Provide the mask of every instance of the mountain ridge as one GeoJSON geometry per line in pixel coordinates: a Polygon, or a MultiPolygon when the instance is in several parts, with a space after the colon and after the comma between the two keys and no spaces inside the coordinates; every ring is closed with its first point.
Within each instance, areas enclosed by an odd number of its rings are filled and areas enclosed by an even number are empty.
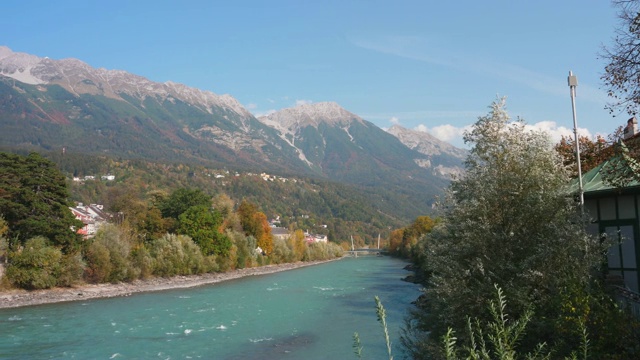
{"type": "Polygon", "coordinates": [[[71,150],[97,154],[108,153],[119,156],[181,162],[185,161],[218,166],[317,177],[361,186],[368,191],[390,191],[407,200],[417,202],[415,213],[428,211],[436,196],[448,183],[448,177],[419,165],[453,161],[444,152],[435,157],[407,146],[397,137],[332,102],[312,103],[282,110],[258,119],[230,95],[219,95],[170,81],[158,83],[122,70],[96,69],[77,59],[53,60],[23,53],[15,53],[6,47],[0,47],[0,124],[3,130],[0,140],[4,145],[48,150],[65,147],[71,150]]]}
{"type": "Polygon", "coordinates": [[[391,128],[387,129],[387,132],[395,136],[407,147],[427,156],[428,160],[420,159],[415,159],[416,163],[420,166],[427,169],[431,168],[436,173],[444,177],[453,177],[461,175],[464,171],[463,163],[468,153],[466,150],[460,149],[446,142],[439,140],[427,132],[407,129],[395,123],[391,128]]]}

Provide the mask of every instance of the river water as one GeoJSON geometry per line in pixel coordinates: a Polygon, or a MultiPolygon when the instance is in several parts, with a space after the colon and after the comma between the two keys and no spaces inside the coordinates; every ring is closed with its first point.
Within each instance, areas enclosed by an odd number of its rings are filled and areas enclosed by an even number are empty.
{"type": "Polygon", "coordinates": [[[140,294],[124,297],[0,310],[0,359],[21,359],[69,358],[78,359],[357,359],[353,349],[353,333],[359,332],[364,359],[388,358],[382,328],[376,317],[374,296],[379,296],[385,308],[395,359],[403,358],[399,341],[400,329],[411,302],[420,295],[419,286],[400,280],[409,273],[403,268],[407,263],[388,257],[363,256],[271,274],[250,277],[194,288],[140,294]]]}

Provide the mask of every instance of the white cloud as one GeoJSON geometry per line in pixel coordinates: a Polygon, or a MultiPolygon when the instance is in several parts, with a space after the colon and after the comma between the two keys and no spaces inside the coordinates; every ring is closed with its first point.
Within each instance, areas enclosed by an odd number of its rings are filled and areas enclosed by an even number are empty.
{"type": "Polygon", "coordinates": [[[464,132],[470,130],[471,126],[472,125],[468,125],[463,127],[458,127],[449,124],[441,125],[426,130],[431,134],[441,140],[446,141],[450,141],[457,138],[462,139],[464,132]]]}
{"type": "Polygon", "coordinates": [[[257,104],[253,103],[250,103],[246,105],[246,108],[249,110],[253,110],[257,108],[257,104]]]}
{"type": "Polygon", "coordinates": [[[399,118],[394,116],[395,117],[391,117],[389,120],[391,124],[399,124],[399,118]]]}
{"type": "Polygon", "coordinates": [[[440,125],[430,128],[423,124],[420,124],[413,129],[419,131],[426,132],[439,139],[443,141],[448,142],[458,147],[464,147],[463,135],[465,131],[469,131],[471,129],[471,125],[461,127],[457,127],[449,124],[440,125]]]}
{"type": "Polygon", "coordinates": [[[297,106],[309,104],[313,103],[313,101],[309,100],[299,99],[295,101],[295,106],[297,106]]]}
{"type": "MultiPolygon", "coordinates": [[[[417,131],[427,132],[440,140],[448,142],[459,147],[465,147],[463,136],[466,131],[472,131],[472,125],[467,125],[462,127],[458,127],[450,124],[445,124],[432,127],[428,127],[424,124],[420,124],[413,129],[417,131]]],[[[553,143],[559,142],[562,136],[569,136],[573,137],[573,129],[558,125],[555,121],[543,121],[533,124],[526,124],[525,129],[543,131],[549,134],[553,143]]],[[[579,135],[591,138],[594,136],[587,128],[578,128],[579,135]]]]}
{"type": "MultiPolygon", "coordinates": [[[[530,129],[541,130],[547,132],[550,136],[553,142],[555,143],[559,142],[562,136],[569,136],[573,137],[574,135],[573,129],[558,125],[555,121],[541,121],[541,122],[526,125],[526,128],[530,129]]],[[[581,136],[586,136],[590,138],[593,136],[588,129],[578,127],[578,134],[581,136]]]]}

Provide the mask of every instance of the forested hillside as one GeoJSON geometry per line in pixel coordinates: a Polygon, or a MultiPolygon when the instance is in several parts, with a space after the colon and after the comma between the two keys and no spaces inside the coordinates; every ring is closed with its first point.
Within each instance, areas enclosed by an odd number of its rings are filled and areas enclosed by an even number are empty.
{"type": "Polygon", "coordinates": [[[406,225],[422,213],[419,205],[413,205],[411,199],[389,192],[379,191],[373,192],[361,187],[318,179],[276,176],[271,173],[266,181],[260,173],[240,172],[179,163],[157,163],[141,160],[116,159],[106,156],[95,156],[68,152],[49,152],[42,155],[56,163],[69,180],[71,199],[75,202],[104,204],[109,211],[120,210],[123,200],[134,201],[138,206],[146,207],[158,193],[166,194],[178,188],[197,188],[211,196],[226,194],[238,205],[243,199],[255,204],[271,219],[280,217],[282,226],[328,235],[331,241],[341,242],[351,237],[363,243],[377,242],[378,233],[386,239],[391,229],[406,225]],[[74,176],[82,178],[91,174],[97,179],[78,182],[70,181],[74,176]],[[116,180],[111,181],[101,180],[100,175],[113,174],[116,180]]]}

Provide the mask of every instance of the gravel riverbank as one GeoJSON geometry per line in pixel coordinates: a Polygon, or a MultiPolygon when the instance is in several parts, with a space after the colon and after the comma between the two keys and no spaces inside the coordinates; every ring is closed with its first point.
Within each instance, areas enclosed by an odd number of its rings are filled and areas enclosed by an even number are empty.
{"type": "Polygon", "coordinates": [[[139,280],[129,283],[107,284],[86,284],[68,288],[59,288],[29,291],[23,290],[13,290],[0,292],[0,308],[11,308],[72,301],[123,296],[128,296],[135,293],[194,287],[216,283],[248,276],[269,274],[327,262],[331,260],[325,261],[299,262],[242,269],[221,273],[216,273],[188,276],[178,276],[170,278],[154,278],[143,280],[139,280]]]}

